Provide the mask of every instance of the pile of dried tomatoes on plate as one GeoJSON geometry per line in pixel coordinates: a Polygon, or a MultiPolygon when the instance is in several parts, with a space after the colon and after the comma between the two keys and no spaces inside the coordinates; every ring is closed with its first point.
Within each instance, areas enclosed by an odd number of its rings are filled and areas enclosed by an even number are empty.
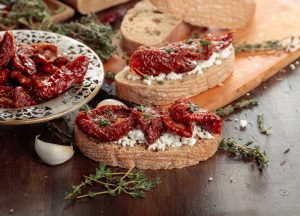
{"type": "Polygon", "coordinates": [[[13,33],[8,31],[4,35],[0,43],[0,108],[20,108],[34,105],[53,99],[67,90],[74,85],[82,83],[84,77],[88,69],[89,62],[86,56],[79,56],[72,60],[65,56],[59,54],[57,45],[49,43],[27,44],[16,44],[14,38],[13,33]]]}

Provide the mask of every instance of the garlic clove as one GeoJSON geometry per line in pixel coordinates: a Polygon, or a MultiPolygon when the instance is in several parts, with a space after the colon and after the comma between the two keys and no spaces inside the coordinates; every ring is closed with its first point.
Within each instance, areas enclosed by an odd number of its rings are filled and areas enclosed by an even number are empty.
{"type": "Polygon", "coordinates": [[[37,135],[35,141],[35,150],[40,159],[45,163],[46,163],[50,165],[56,165],[61,164],[67,161],[73,157],[74,151],[72,146],[68,146],[55,144],[42,141],[38,139],[39,135],[37,135]]]}
{"type": "Polygon", "coordinates": [[[113,99],[106,99],[102,101],[97,104],[97,108],[101,106],[108,105],[122,105],[126,106],[125,104],[120,101],[113,99]]]}

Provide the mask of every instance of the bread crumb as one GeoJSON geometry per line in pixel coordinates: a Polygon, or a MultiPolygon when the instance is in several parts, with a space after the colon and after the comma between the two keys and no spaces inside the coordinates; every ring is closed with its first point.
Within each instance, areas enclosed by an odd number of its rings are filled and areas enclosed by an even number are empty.
{"type": "Polygon", "coordinates": [[[230,177],[230,183],[236,183],[236,180],[234,178],[230,177]]]}
{"type": "Polygon", "coordinates": [[[299,61],[296,61],[295,64],[298,65],[299,65],[299,61]]]}
{"type": "Polygon", "coordinates": [[[220,83],[216,86],[221,87],[225,86],[224,85],[223,83],[220,83]]]}
{"type": "Polygon", "coordinates": [[[297,67],[293,64],[290,64],[289,66],[291,70],[295,70],[296,68],[297,67]]]}
{"type": "Polygon", "coordinates": [[[237,120],[239,119],[234,119],[235,122],[239,121],[237,120]]]}
{"type": "Polygon", "coordinates": [[[10,209],[9,212],[11,214],[15,213],[14,212],[14,209],[10,209]]]}
{"type": "Polygon", "coordinates": [[[240,127],[242,128],[246,128],[247,124],[248,124],[247,120],[245,120],[241,119],[240,122],[240,127]]]}
{"type": "Polygon", "coordinates": [[[246,96],[250,96],[250,95],[249,91],[247,94],[246,92],[246,96]]]}
{"type": "Polygon", "coordinates": [[[211,177],[209,177],[208,181],[211,182],[213,181],[213,178],[211,177]]]}

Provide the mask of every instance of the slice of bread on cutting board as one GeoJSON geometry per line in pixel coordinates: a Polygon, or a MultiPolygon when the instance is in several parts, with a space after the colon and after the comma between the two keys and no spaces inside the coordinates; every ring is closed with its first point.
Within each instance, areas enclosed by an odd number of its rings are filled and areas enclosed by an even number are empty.
{"type": "Polygon", "coordinates": [[[123,168],[129,168],[133,167],[141,169],[150,169],[154,170],[161,169],[166,169],[181,168],[197,164],[201,161],[204,161],[212,157],[216,152],[222,137],[221,134],[214,135],[214,139],[206,140],[202,139],[198,139],[196,144],[193,146],[183,146],[179,148],[169,148],[164,151],[154,151],[148,150],[144,145],[137,145],[133,147],[122,147],[122,146],[110,143],[104,143],[98,140],[92,138],[80,130],[76,124],[75,126],[75,139],[76,145],[85,156],[95,161],[100,161],[110,166],[117,166],[123,168]]]}
{"type": "Polygon", "coordinates": [[[143,84],[143,80],[132,80],[127,78],[128,71],[124,70],[120,72],[115,76],[116,86],[116,93],[119,98],[139,104],[154,105],[168,105],[173,101],[179,98],[186,97],[190,97],[194,96],[211,88],[221,83],[232,74],[234,67],[234,52],[232,47],[230,57],[222,60],[222,64],[218,65],[214,65],[206,69],[202,75],[193,74],[184,76],[181,80],[164,80],[162,84],[158,82],[152,82],[151,86],[143,84]]]}
{"type": "Polygon", "coordinates": [[[175,17],[193,25],[197,26],[213,28],[230,29],[235,29],[244,27],[251,22],[254,16],[256,7],[255,0],[150,0],[151,3],[157,7],[157,9],[167,15],[175,17]]]}
{"type": "Polygon", "coordinates": [[[144,0],[136,4],[134,8],[130,9],[125,16],[121,24],[120,28],[122,36],[122,48],[130,54],[135,50],[141,45],[161,46],[167,42],[173,42],[183,40],[187,38],[190,34],[192,29],[191,26],[183,22],[182,20],[165,15],[157,11],[155,7],[148,1],[144,0]]]}

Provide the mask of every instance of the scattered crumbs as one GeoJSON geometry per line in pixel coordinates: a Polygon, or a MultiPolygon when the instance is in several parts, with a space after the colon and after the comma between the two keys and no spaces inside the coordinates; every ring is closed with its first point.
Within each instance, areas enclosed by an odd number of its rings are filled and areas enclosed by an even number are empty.
{"type": "Polygon", "coordinates": [[[290,150],[290,148],[289,148],[285,150],[284,153],[285,154],[287,154],[290,150]]]}
{"type": "Polygon", "coordinates": [[[236,183],[236,180],[234,178],[230,177],[230,183],[236,183]]]}
{"type": "Polygon", "coordinates": [[[211,177],[209,177],[208,181],[211,182],[213,181],[213,178],[211,177]]]}
{"type": "Polygon", "coordinates": [[[14,213],[14,209],[11,208],[9,211],[10,214],[13,214],[14,213]]]}
{"type": "Polygon", "coordinates": [[[284,79],[281,77],[276,78],[277,81],[282,81],[284,79]]]}
{"type": "Polygon", "coordinates": [[[251,60],[249,61],[253,60],[253,57],[252,56],[248,56],[248,60],[251,60]]]}
{"type": "Polygon", "coordinates": [[[48,177],[49,176],[45,175],[44,178],[47,179],[48,177]]]}
{"type": "Polygon", "coordinates": [[[237,120],[239,119],[234,119],[235,122],[239,121],[237,120]]]}
{"type": "Polygon", "coordinates": [[[296,61],[295,64],[298,65],[299,65],[299,61],[296,61]]]}
{"type": "Polygon", "coordinates": [[[242,128],[246,128],[247,124],[248,124],[247,120],[241,119],[240,122],[240,127],[242,128]]]}
{"type": "Polygon", "coordinates": [[[250,95],[249,91],[247,94],[246,92],[246,96],[250,96],[250,95]]]}
{"type": "Polygon", "coordinates": [[[284,161],[280,163],[280,167],[281,166],[285,165],[287,161],[284,161]]]}
{"type": "Polygon", "coordinates": [[[216,86],[221,87],[225,86],[224,85],[223,83],[220,83],[216,86]]]}
{"type": "Polygon", "coordinates": [[[267,89],[267,86],[263,86],[264,89],[267,89]]]}
{"type": "Polygon", "coordinates": [[[289,66],[291,70],[295,70],[296,68],[297,67],[293,64],[290,64],[289,66]]]}

